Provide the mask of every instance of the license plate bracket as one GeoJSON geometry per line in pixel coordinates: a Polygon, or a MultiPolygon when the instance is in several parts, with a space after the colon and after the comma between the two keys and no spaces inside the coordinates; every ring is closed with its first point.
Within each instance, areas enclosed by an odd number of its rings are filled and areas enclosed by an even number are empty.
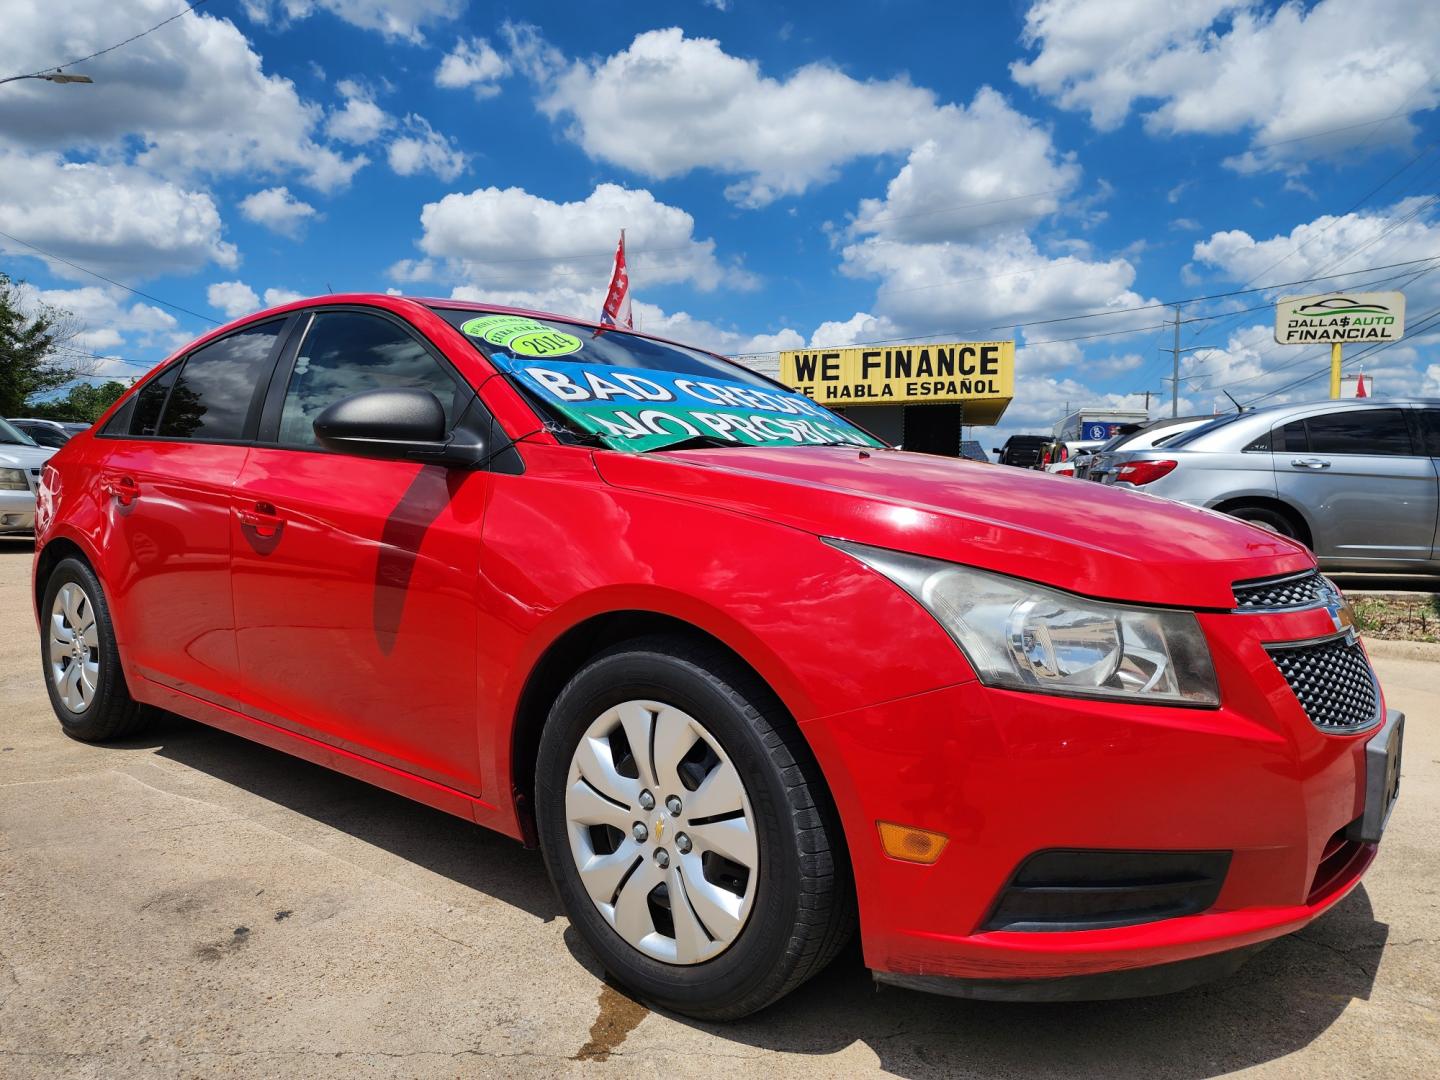
{"type": "Polygon", "coordinates": [[[1389,709],[1385,724],[1365,745],[1365,797],[1363,814],[1347,831],[1347,839],[1368,843],[1378,843],[1398,797],[1400,784],[1405,714],[1389,709]]]}

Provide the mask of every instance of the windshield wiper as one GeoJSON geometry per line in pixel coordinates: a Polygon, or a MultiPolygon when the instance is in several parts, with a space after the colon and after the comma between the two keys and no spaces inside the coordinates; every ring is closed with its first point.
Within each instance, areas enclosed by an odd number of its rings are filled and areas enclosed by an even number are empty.
{"type": "Polygon", "coordinates": [[[751,447],[755,445],[733,440],[724,439],[717,436],[701,434],[684,438],[674,442],[648,448],[645,453],[664,450],[680,450],[714,448],[751,447]]]}

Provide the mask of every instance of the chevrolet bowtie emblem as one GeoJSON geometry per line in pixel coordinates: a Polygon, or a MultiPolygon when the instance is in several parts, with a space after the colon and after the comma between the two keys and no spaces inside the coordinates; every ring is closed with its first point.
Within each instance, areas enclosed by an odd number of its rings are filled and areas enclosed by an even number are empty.
{"type": "Polygon", "coordinates": [[[1348,630],[1353,638],[1355,620],[1353,607],[1334,586],[1327,583],[1321,587],[1320,597],[1328,613],[1337,632],[1348,630]]]}

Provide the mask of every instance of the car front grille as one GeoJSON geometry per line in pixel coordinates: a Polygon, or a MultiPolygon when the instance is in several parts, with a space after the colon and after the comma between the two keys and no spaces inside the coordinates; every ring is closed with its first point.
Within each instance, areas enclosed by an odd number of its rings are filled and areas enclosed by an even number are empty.
{"type": "Polygon", "coordinates": [[[1252,611],[1301,608],[1320,605],[1328,584],[1318,571],[1311,570],[1282,577],[1235,583],[1233,587],[1237,611],[1252,611]]]}
{"type": "Polygon", "coordinates": [[[1313,724],[1322,731],[1353,732],[1370,726],[1380,720],[1379,695],[1373,672],[1358,641],[1348,632],[1314,642],[1267,646],[1267,651],[1313,724]]]}

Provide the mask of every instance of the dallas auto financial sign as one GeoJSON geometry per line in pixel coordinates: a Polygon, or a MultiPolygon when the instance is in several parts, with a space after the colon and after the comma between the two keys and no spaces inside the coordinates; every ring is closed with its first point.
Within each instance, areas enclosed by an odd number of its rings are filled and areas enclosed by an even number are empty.
{"type": "Polygon", "coordinates": [[[1404,334],[1405,295],[1400,292],[1376,292],[1372,293],[1336,293],[1311,296],[1283,298],[1278,302],[1276,311],[1275,340],[1281,344],[1301,345],[1305,344],[1398,341],[1404,334]]]}

